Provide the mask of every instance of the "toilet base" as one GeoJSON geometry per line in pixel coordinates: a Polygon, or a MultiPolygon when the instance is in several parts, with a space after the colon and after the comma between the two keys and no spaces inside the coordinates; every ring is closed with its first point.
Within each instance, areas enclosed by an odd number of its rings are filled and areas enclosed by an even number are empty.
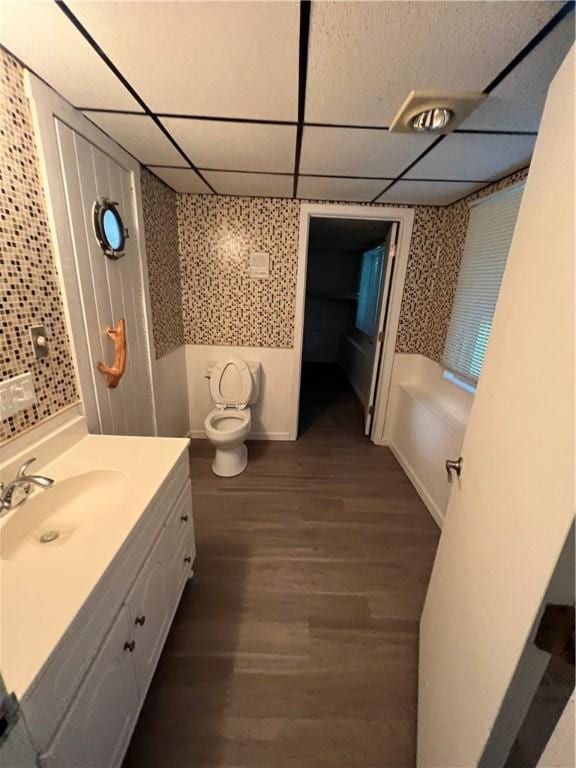
{"type": "Polygon", "coordinates": [[[232,477],[241,474],[246,467],[248,462],[246,445],[242,444],[231,448],[216,448],[212,469],[215,474],[222,477],[232,477]]]}

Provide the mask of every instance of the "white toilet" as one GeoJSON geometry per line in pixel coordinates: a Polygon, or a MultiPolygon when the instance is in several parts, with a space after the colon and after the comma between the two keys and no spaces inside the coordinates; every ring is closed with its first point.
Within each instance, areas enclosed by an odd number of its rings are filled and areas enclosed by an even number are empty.
{"type": "Polygon", "coordinates": [[[260,363],[247,363],[234,355],[209,366],[207,373],[210,383],[210,393],[216,407],[206,417],[204,424],[207,437],[216,449],[212,469],[215,474],[224,477],[230,477],[240,474],[247,466],[247,449],[244,443],[251,427],[251,417],[249,405],[256,402],[259,394],[260,374],[260,363]]]}

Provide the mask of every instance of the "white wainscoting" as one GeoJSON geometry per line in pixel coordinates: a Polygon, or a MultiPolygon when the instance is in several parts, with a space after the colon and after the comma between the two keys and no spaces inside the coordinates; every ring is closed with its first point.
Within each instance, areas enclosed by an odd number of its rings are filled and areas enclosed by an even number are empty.
{"type": "Polygon", "coordinates": [[[186,356],[186,346],[182,346],[159,359],[155,361],[155,385],[158,435],[164,437],[182,437],[187,436],[190,428],[189,413],[186,356]]]}
{"type": "Polygon", "coordinates": [[[261,365],[260,397],[257,403],[251,406],[252,429],[248,439],[289,440],[293,413],[292,392],[294,372],[295,354],[293,349],[285,349],[200,345],[186,345],[186,362],[188,385],[190,436],[194,438],[205,438],[204,425],[205,417],[214,406],[211,400],[206,370],[210,363],[225,358],[230,355],[235,355],[246,361],[259,361],[261,365]]]}
{"type": "Polygon", "coordinates": [[[473,396],[443,378],[443,368],[422,355],[395,354],[391,388],[384,435],[384,441],[391,449],[439,526],[442,526],[449,499],[451,486],[446,479],[445,462],[447,458],[457,459],[460,453],[473,396]]]}

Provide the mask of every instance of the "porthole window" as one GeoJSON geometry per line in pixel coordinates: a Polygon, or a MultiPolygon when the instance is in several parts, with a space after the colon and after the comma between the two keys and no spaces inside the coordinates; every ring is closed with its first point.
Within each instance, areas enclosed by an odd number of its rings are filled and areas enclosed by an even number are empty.
{"type": "Polygon", "coordinates": [[[97,239],[105,255],[112,259],[117,259],[124,255],[125,240],[127,236],[127,232],[124,226],[119,212],[117,208],[117,203],[110,201],[106,198],[102,198],[94,204],[94,228],[97,239]]]}

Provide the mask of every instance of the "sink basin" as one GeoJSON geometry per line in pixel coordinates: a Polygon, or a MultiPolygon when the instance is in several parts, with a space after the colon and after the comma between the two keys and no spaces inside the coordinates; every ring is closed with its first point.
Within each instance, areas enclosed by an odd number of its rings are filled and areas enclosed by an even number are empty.
{"type": "Polygon", "coordinates": [[[128,486],[128,476],[119,470],[101,469],[89,471],[56,481],[52,487],[46,490],[35,489],[26,502],[10,513],[0,527],[0,558],[5,561],[25,560],[54,555],[61,547],[67,547],[74,542],[80,543],[94,527],[104,523],[109,515],[118,512],[127,494],[128,486]]]}

